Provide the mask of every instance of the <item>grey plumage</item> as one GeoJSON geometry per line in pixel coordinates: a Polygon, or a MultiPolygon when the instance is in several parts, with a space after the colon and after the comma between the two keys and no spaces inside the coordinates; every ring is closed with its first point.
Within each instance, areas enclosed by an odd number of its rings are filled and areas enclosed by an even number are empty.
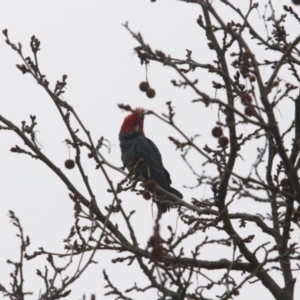
{"type": "MultiPolygon", "coordinates": [[[[122,154],[121,158],[124,165],[128,170],[132,169],[139,159],[143,158],[143,163],[139,165],[137,170],[139,174],[145,178],[149,178],[149,170],[150,172],[150,178],[156,182],[159,186],[181,198],[183,198],[182,194],[171,186],[171,180],[169,172],[164,168],[161,155],[157,147],[151,140],[144,136],[143,127],[143,117],[139,118],[129,117],[124,122],[119,135],[120,145],[122,154]],[[125,122],[129,123],[132,122],[131,126],[128,126],[128,131],[124,126],[125,122]],[[139,124],[134,124],[138,120],[139,124]],[[129,131],[130,127],[133,130],[129,131]]],[[[168,207],[166,203],[157,203],[158,209],[163,212],[167,211],[168,207]]],[[[167,198],[164,194],[157,192],[157,195],[167,198]]]]}

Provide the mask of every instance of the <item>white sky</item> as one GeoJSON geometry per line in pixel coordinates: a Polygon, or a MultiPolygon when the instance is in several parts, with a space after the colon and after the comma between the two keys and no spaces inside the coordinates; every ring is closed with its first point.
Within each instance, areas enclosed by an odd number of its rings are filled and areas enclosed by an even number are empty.
{"type": "MultiPolygon", "coordinates": [[[[150,83],[158,94],[154,99],[148,99],[138,90],[139,83],[145,79],[145,72],[133,50],[137,44],[121,24],[127,21],[133,30],[141,32],[146,42],[154,48],[179,58],[185,59],[185,49],[193,50],[193,57],[201,63],[209,63],[214,56],[208,48],[206,39],[196,22],[201,9],[195,5],[169,0],[152,3],[148,0],[80,1],[0,1],[0,29],[8,28],[11,41],[22,43],[25,55],[30,55],[29,40],[34,33],[41,41],[40,64],[42,71],[53,85],[64,74],[68,74],[68,88],[64,97],[76,110],[96,141],[101,135],[108,139],[112,145],[111,154],[104,153],[111,163],[121,166],[118,133],[125,114],[117,107],[117,103],[124,103],[166,113],[165,101],[172,100],[177,110],[176,123],[190,136],[200,134],[199,143],[202,147],[206,144],[217,145],[210,133],[216,118],[216,109],[205,109],[202,104],[190,105],[191,100],[198,98],[191,90],[175,89],[169,80],[179,78],[175,71],[151,62],[148,74],[150,83]]],[[[0,235],[1,239],[0,258],[0,283],[8,285],[8,273],[12,270],[6,263],[6,259],[17,260],[19,252],[19,243],[14,226],[9,223],[8,210],[13,210],[20,219],[26,234],[31,237],[31,253],[41,246],[50,251],[62,251],[62,240],[66,238],[73,223],[73,205],[69,198],[67,189],[51,171],[40,162],[8,151],[14,145],[24,146],[13,133],[0,131],[0,235]]],[[[77,170],[69,171],[64,169],[64,162],[68,157],[68,150],[63,141],[69,136],[51,100],[30,76],[24,76],[14,65],[21,62],[15,52],[6,45],[3,37],[0,41],[0,112],[3,116],[20,125],[22,120],[29,121],[29,114],[37,115],[38,140],[43,146],[43,150],[79,187],[83,194],[87,195],[77,170]]],[[[68,299],[80,299],[85,292],[87,296],[95,292],[99,300],[104,293],[103,267],[116,286],[123,290],[132,286],[134,282],[147,285],[144,275],[137,268],[111,264],[110,259],[118,256],[101,252],[97,257],[99,264],[91,267],[73,287],[73,292],[68,299]]],[[[162,154],[165,166],[170,172],[174,186],[183,193],[187,202],[192,197],[204,197],[204,191],[184,189],[182,185],[193,186],[196,181],[167,137],[171,135],[179,137],[171,128],[151,116],[146,119],[145,132],[158,146],[162,154]]],[[[142,245],[147,241],[152,232],[153,222],[150,203],[128,194],[121,197],[127,210],[137,209],[133,220],[142,245]]],[[[100,207],[111,204],[111,195],[105,193],[107,185],[101,173],[94,170],[93,162],[85,159],[86,167],[100,207]]],[[[38,265],[43,270],[44,260],[26,262],[26,288],[35,293],[34,300],[43,286],[42,280],[34,274],[38,265]]],[[[270,293],[259,284],[246,286],[236,299],[273,299],[270,293]]],[[[213,96],[211,81],[214,77],[204,72],[189,75],[199,79],[198,87],[213,96]]],[[[216,260],[226,255],[230,257],[232,253],[214,246],[200,258],[216,260]]],[[[241,161],[240,172],[256,155],[255,141],[243,152],[245,161],[241,161]]],[[[164,215],[161,228],[165,233],[167,225],[176,226],[176,213],[172,212],[164,215]]],[[[194,155],[193,163],[201,173],[201,164],[205,160],[194,155]]],[[[114,171],[108,170],[114,181],[118,182],[122,176],[114,171]]],[[[222,5],[222,17],[229,21],[232,16],[222,5]]],[[[146,298],[139,294],[135,299],[154,299],[155,294],[151,293],[146,298]]],[[[289,6],[289,1],[274,1],[274,7],[281,7],[283,2],[289,6]]],[[[290,106],[286,105],[281,113],[291,114],[290,106]]],[[[298,28],[292,26],[289,33],[298,34],[298,28]]],[[[257,211],[265,208],[247,207],[247,211],[257,211]]],[[[299,282],[296,286],[296,299],[300,297],[299,282]]],[[[257,24],[264,31],[262,19],[257,18],[257,24]]],[[[238,201],[236,208],[245,211],[245,207],[238,201]]],[[[185,253],[189,255],[191,245],[187,245],[185,253]]],[[[196,237],[201,241],[205,237],[200,235],[196,237]]],[[[280,116],[285,128],[285,118],[280,116]]],[[[233,3],[247,2],[237,0],[233,3]]]]}

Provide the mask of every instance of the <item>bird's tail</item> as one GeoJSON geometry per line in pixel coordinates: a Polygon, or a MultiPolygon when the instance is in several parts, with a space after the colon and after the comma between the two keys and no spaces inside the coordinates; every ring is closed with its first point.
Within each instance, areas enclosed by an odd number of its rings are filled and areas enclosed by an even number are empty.
{"type": "Polygon", "coordinates": [[[174,188],[170,186],[168,190],[170,192],[174,194],[178,197],[182,199],[183,197],[183,196],[179,191],[174,188]]]}
{"type": "MultiPolygon", "coordinates": [[[[169,210],[169,206],[167,203],[159,202],[155,203],[157,204],[159,211],[160,209],[162,213],[168,212],[167,211],[169,210]]],[[[183,195],[177,190],[170,186],[167,190],[168,191],[173,194],[182,199],[183,197],[183,195]]],[[[163,194],[157,193],[157,195],[165,196],[163,194]]],[[[168,199],[169,201],[171,200],[172,202],[172,199],[168,199]]]]}

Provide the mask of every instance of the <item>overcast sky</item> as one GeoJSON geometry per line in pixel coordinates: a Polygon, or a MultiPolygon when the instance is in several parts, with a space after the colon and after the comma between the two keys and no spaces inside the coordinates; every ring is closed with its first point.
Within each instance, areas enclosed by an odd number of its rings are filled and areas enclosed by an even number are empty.
{"type": "MultiPolygon", "coordinates": [[[[103,153],[114,165],[121,166],[118,133],[125,114],[117,107],[117,103],[125,103],[135,107],[144,107],[160,113],[167,111],[165,102],[171,100],[177,112],[175,120],[188,136],[200,133],[199,142],[202,147],[207,143],[217,143],[209,136],[216,119],[216,109],[206,109],[201,105],[190,106],[190,102],[197,97],[191,90],[175,89],[169,80],[179,78],[175,71],[151,62],[148,72],[150,84],[155,88],[157,95],[154,99],[149,99],[138,90],[139,83],[145,79],[145,70],[132,50],[137,44],[121,24],[128,21],[131,29],[142,34],[146,42],[153,47],[173,56],[184,59],[187,49],[193,50],[193,57],[201,63],[207,63],[213,56],[207,45],[205,36],[195,21],[202,10],[195,5],[169,0],[163,0],[152,3],[148,0],[126,0],[74,1],[0,1],[0,30],[8,29],[11,41],[22,43],[25,56],[30,54],[29,42],[32,35],[37,36],[41,42],[39,61],[41,69],[52,85],[64,74],[68,74],[68,87],[64,97],[76,110],[95,140],[103,135],[112,145],[110,154],[104,148],[103,153]]],[[[25,156],[11,153],[9,149],[16,144],[23,145],[13,133],[0,131],[0,283],[8,285],[10,267],[6,263],[6,259],[17,260],[19,252],[16,230],[9,221],[8,210],[13,210],[20,219],[26,234],[31,237],[31,253],[41,246],[50,251],[62,252],[62,240],[66,238],[73,223],[73,205],[69,198],[67,189],[46,166],[25,156]]],[[[16,53],[4,43],[4,36],[0,42],[0,113],[18,125],[32,114],[37,116],[38,128],[37,138],[43,150],[80,188],[87,195],[77,170],[69,171],[64,169],[64,162],[70,155],[64,141],[68,135],[53,103],[40,86],[29,76],[24,76],[14,65],[21,62],[16,53]]],[[[193,197],[203,197],[203,191],[192,190],[182,187],[195,185],[196,181],[167,137],[171,135],[179,137],[172,129],[150,115],[145,122],[145,132],[157,145],[161,151],[165,166],[170,172],[174,186],[183,193],[187,202],[193,197]]],[[[107,271],[114,283],[123,290],[132,286],[135,281],[147,286],[147,281],[138,269],[120,265],[111,265],[109,261],[114,255],[101,253],[97,257],[99,264],[91,267],[73,287],[73,294],[67,299],[79,299],[84,295],[96,294],[99,300],[104,292],[103,267],[107,271]]],[[[153,231],[153,219],[150,203],[135,196],[126,195],[122,199],[127,210],[136,209],[134,223],[141,242],[145,243],[153,231]]],[[[90,180],[94,188],[100,207],[111,204],[111,196],[105,193],[107,186],[101,173],[94,170],[93,161],[85,160],[90,180]]],[[[26,287],[35,293],[34,300],[43,286],[42,280],[35,275],[35,268],[45,265],[42,259],[26,263],[26,287]]],[[[246,286],[236,299],[272,299],[270,293],[260,284],[246,286]]],[[[201,89],[213,96],[215,92],[211,84],[212,77],[206,73],[198,78],[201,89]]],[[[163,216],[162,231],[166,230],[167,225],[176,226],[176,212],[171,212],[163,216]]],[[[212,248],[207,259],[216,260],[231,253],[221,253],[212,248]]],[[[256,156],[255,145],[244,152],[247,161],[256,156]]],[[[221,15],[228,22],[233,15],[221,5],[221,15]]],[[[202,160],[197,156],[192,156],[200,174],[202,160]]],[[[116,183],[122,178],[121,174],[108,170],[116,183]]],[[[262,19],[257,11],[256,24],[263,30],[262,19]]],[[[155,295],[150,293],[149,298],[138,295],[136,299],[154,299],[155,295]]],[[[300,287],[297,283],[295,300],[300,298],[300,287]]],[[[234,0],[244,9],[247,1],[234,0]]],[[[298,34],[300,28],[292,27],[290,34],[298,34]]],[[[275,0],[274,7],[281,7],[284,2],[275,0]]],[[[288,105],[281,113],[291,113],[288,105]]],[[[246,162],[242,161],[240,167],[241,171],[246,162]]],[[[191,74],[194,80],[198,75],[191,74]]],[[[70,156],[75,157],[71,150],[70,156]]]]}

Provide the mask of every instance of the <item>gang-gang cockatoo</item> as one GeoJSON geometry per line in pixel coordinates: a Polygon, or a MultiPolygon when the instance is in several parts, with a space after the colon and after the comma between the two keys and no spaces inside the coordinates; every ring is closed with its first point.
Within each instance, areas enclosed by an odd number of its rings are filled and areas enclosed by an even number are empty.
{"type": "MultiPolygon", "coordinates": [[[[144,109],[138,108],[125,118],[120,131],[119,136],[121,152],[122,153],[121,158],[124,165],[128,170],[132,169],[140,159],[144,159],[139,165],[138,163],[137,171],[143,178],[152,180],[161,187],[167,191],[174,194],[179,198],[183,198],[182,194],[171,186],[171,181],[169,172],[164,168],[161,155],[155,144],[145,136],[143,128],[144,122],[144,109]]],[[[163,203],[163,199],[172,201],[172,199],[167,199],[167,196],[160,192],[156,192],[156,194],[161,200],[157,202],[158,210],[164,213],[168,210],[168,204],[163,203]]]]}

